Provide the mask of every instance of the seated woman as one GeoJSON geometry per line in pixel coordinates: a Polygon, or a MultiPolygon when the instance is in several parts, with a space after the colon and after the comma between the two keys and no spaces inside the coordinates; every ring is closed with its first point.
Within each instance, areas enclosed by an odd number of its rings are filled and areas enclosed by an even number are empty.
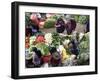
{"type": "Polygon", "coordinates": [[[68,36],[69,35],[73,33],[72,32],[75,30],[76,26],[76,21],[73,19],[72,19],[68,20],[68,21],[65,26],[65,27],[67,31],[68,36]]]}
{"type": "Polygon", "coordinates": [[[56,25],[55,25],[57,33],[63,33],[65,29],[65,23],[63,19],[61,18],[60,17],[57,21],[56,25]]]}
{"type": "Polygon", "coordinates": [[[28,19],[28,24],[26,24],[26,36],[31,36],[36,35],[39,31],[39,20],[37,15],[35,14],[31,14],[29,20],[28,19]]]}
{"type": "Polygon", "coordinates": [[[60,54],[55,47],[53,47],[50,49],[51,57],[52,55],[51,60],[50,62],[52,67],[61,66],[61,55],[60,54]]]}

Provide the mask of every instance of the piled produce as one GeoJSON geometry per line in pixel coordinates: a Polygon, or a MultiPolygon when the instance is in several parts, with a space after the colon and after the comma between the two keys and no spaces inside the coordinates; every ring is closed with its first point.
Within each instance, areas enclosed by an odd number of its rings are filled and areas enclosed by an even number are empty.
{"type": "Polygon", "coordinates": [[[83,33],[75,31],[76,25],[77,24],[75,20],[69,19],[67,23],[66,24],[63,18],[64,17],[57,18],[57,15],[56,17],[54,13],[52,17],[51,13],[49,18],[49,16],[45,17],[43,14],[44,19],[39,16],[39,17],[35,14],[31,14],[29,17],[29,19],[27,21],[30,23],[26,24],[25,48],[25,56],[26,66],[27,68],[44,67],[49,67],[66,66],[85,65],[89,64],[89,32],[83,33]],[[48,29],[53,28],[54,31],[55,29],[55,32],[47,33],[44,32],[46,31],[42,31],[40,30],[44,28],[46,28],[48,31],[48,29]],[[42,22],[41,27],[40,26],[41,21],[42,22]],[[65,31],[68,33],[63,33],[65,31]]]}

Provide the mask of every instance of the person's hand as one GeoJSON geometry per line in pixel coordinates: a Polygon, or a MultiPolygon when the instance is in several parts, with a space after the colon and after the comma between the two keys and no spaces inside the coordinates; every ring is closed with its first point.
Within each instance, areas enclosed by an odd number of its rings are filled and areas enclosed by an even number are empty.
{"type": "Polygon", "coordinates": [[[60,25],[55,25],[55,27],[60,27],[62,25],[58,24],[60,25]]]}

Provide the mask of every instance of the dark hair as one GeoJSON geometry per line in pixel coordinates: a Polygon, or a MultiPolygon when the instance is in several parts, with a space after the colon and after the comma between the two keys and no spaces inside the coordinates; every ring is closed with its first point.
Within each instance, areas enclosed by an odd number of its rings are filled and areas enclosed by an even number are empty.
{"type": "Polygon", "coordinates": [[[74,19],[70,19],[65,26],[66,30],[67,30],[67,34],[71,34],[74,29],[75,31],[76,25],[76,21],[74,19]],[[69,22],[70,24],[71,25],[68,24],[69,22]]]}
{"type": "Polygon", "coordinates": [[[32,52],[33,50],[40,59],[42,55],[40,50],[39,50],[35,47],[31,48],[33,49],[32,52]]]}
{"type": "Polygon", "coordinates": [[[51,54],[57,51],[55,47],[51,47],[50,50],[50,52],[51,54]]]}
{"type": "Polygon", "coordinates": [[[64,20],[62,18],[58,18],[57,21],[57,23],[58,25],[61,20],[62,24],[65,24],[64,20]]]}
{"type": "Polygon", "coordinates": [[[60,17],[57,21],[56,25],[60,25],[60,27],[56,27],[56,31],[59,33],[63,33],[65,29],[65,23],[63,19],[61,18],[60,17]],[[61,22],[60,23],[60,21],[61,21],[61,22]]]}

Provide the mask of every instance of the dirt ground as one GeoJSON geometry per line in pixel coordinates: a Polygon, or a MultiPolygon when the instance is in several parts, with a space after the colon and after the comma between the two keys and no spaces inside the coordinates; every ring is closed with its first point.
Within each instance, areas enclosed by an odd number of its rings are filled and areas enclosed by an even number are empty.
{"type": "MultiPolygon", "coordinates": [[[[75,30],[80,33],[80,32],[84,33],[86,26],[87,25],[80,24],[78,22],[75,30]]],[[[44,28],[39,29],[43,32],[48,33],[52,33],[56,31],[56,29],[54,28],[47,28],[49,29],[45,28],[44,28]]]]}

